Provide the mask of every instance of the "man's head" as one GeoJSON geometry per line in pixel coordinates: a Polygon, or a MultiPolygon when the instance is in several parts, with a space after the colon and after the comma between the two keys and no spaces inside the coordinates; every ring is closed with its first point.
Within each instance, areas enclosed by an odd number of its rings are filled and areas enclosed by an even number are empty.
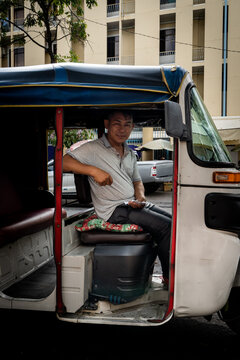
{"type": "Polygon", "coordinates": [[[134,127],[132,115],[130,113],[119,111],[114,111],[109,114],[107,119],[104,120],[104,123],[105,127],[108,131],[108,139],[111,145],[114,146],[118,146],[125,142],[126,141],[130,135],[133,128],[134,127]]]}

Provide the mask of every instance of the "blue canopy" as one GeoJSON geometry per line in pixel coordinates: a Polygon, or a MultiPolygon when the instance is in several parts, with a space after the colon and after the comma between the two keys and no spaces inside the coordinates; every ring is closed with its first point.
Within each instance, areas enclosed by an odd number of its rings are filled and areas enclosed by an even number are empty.
{"type": "Polygon", "coordinates": [[[133,105],[152,103],[160,103],[178,96],[183,80],[188,72],[179,66],[174,67],[168,66],[130,66],[108,65],[96,65],[69,63],[62,63],[60,64],[54,64],[24,67],[10,68],[0,68],[0,107],[27,106],[109,106],[133,105]]]}

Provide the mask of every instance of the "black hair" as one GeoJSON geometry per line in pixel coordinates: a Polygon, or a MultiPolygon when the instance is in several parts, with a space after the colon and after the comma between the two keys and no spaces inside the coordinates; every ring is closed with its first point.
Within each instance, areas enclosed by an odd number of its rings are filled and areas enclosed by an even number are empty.
{"type": "Polygon", "coordinates": [[[109,112],[106,117],[109,120],[111,120],[111,117],[116,113],[120,113],[118,112],[122,113],[125,118],[125,119],[130,117],[132,120],[133,122],[133,116],[132,112],[124,110],[114,110],[110,112],[109,112]]]}

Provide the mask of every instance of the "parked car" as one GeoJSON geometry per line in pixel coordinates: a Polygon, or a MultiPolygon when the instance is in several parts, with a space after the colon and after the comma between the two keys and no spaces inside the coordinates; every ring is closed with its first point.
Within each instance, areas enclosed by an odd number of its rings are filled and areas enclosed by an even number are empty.
{"type": "Polygon", "coordinates": [[[139,172],[140,173],[145,189],[146,193],[150,193],[156,191],[160,186],[166,182],[171,182],[172,180],[173,168],[173,161],[171,160],[154,160],[150,161],[137,161],[139,172]]]}
{"type": "MultiPolygon", "coordinates": [[[[173,164],[173,160],[153,160],[151,161],[137,161],[138,168],[145,188],[146,193],[150,193],[155,191],[165,182],[172,182],[173,164]]],[[[63,173],[62,197],[72,199],[76,198],[76,191],[74,179],[74,175],[71,173],[63,173]]],[[[48,174],[49,190],[53,192],[54,188],[54,160],[50,160],[48,163],[48,174]]]]}

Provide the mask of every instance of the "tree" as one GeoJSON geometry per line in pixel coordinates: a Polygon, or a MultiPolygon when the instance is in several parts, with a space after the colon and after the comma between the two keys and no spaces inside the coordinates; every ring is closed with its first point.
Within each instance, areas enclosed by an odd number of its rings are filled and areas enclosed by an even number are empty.
{"type": "Polygon", "coordinates": [[[1,23],[0,38],[1,36],[0,45],[1,47],[5,47],[15,42],[24,44],[28,40],[43,48],[49,55],[52,63],[56,62],[53,45],[58,41],[69,36],[71,41],[77,41],[84,42],[87,40],[86,23],[84,20],[84,1],[89,9],[97,5],[97,0],[92,0],[30,0],[26,1],[20,0],[0,0],[0,17],[1,23]],[[10,39],[7,35],[10,25],[12,25],[20,31],[23,35],[10,39]],[[17,10],[22,9],[22,13],[23,19],[19,20],[18,16],[12,18],[10,10],[13,6],[17,14],[17,10]],[[45,41],[39,41],[38,38],[43,38],[45,41]]]}
{"type": "MultiPolygon", "coordinates": [[[[83,140],[93,139],[96,138],[96,133],[97,132],[92,129],[64,129],[64,135],[63,142],[65,147],[68,148],[73,144],[83,140]]],[[[56,146],[56,134],[55,130],[49,130],[48,135],[48,144],[51,145],[56,146]]]]}

